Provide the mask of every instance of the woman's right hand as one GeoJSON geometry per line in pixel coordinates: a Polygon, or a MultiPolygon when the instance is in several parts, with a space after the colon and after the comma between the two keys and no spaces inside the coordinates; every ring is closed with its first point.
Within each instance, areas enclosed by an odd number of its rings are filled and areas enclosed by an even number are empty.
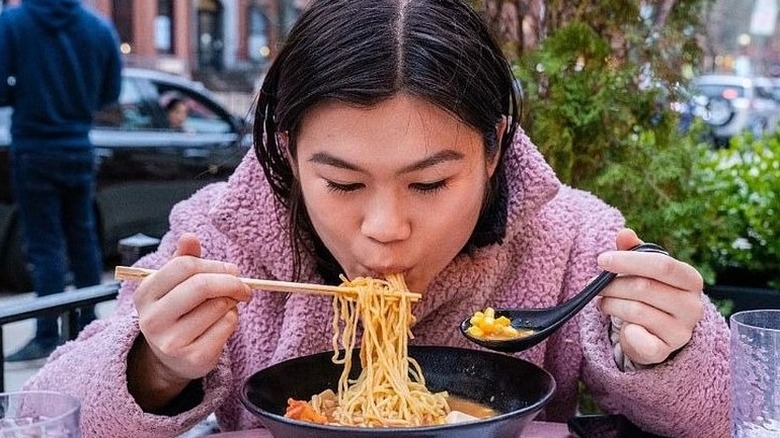
{"type": "Polygon", "coordinates": [[[179,239],[174,257],[154,274],[144,279],[135,292],[133,299],[137,309],[141,333],[128,358],[128,383],[131,394],[145,411],[154,412],[163,409],[178,396],[190,381],[203,377],[215,368],[223,348],[238,323],[237,303],[241,301],[249,301],[251,290],[237,278],[238,268],[234,264],[200,258],[201,248],[197,236],[185,233],[179,239]]]}

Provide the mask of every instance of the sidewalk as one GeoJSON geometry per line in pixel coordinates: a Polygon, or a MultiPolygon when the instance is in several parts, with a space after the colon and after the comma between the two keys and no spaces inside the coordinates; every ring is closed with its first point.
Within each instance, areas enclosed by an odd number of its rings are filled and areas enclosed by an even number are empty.
{"type": "MultiPolygon", "coordinates": [[[[35,330],[35,321],[31,319],[3,325],[3,345],[5,358],[23,346],[33,337],[35,330]]],[[[29,364],[5,364],[5,392],[19,391],[26,380],[30,378],[42,366],[42,361],[29,364]]],[[[0,293],[0,306],[15,304],[35,297],[33,293],[14,294],[6,293],[0,293]]],[[[114,311],[115,301],[109,301],[96,305],[96,311],[98,318],[106,317],[114,311]]]]}

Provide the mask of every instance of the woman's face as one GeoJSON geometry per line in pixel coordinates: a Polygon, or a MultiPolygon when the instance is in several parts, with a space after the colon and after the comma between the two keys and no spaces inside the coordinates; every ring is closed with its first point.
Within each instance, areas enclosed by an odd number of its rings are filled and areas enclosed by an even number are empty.
{"type": "Polygon", "coordinates": [[[457,255],[472,233],[480,212],[488,180],[495,169],[495,160],[486,160],[481,134],[434,105],[405,95],[399,95],[368,109],[332,102],[315,107],[304,118],[298,137],[295,171],[300,181],[305,205],[315,230],[350,278],[361,276],[381,277],[391,273],[403,273],[410,290],[423,292],[438,273],[457,255]]]}
{"type": "Polygon", "coordinates": [[[188,115],[188,108],[185,102],[179,102],[171,108],[168,112],[168,119],[170,127],[176,129],[183,127],[188,115]]]}

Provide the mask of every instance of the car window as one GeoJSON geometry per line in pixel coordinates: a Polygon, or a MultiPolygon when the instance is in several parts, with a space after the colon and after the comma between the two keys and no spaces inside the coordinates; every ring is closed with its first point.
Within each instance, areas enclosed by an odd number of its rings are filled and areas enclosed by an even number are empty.
{"type": "Polygon", "coordinates": [[[217,108],[217,104],[204,96],[185,88],[175,86],[171,84],[155,82],[154,85],[157,91],[159,105],[164,113],[168,112],[171,102],[175,100],[183,103],[186,108],[186,115],[182,126],[166,126],[165,129],[178,130],[194,133],[228,133],[234,130],[227,114],[217,108]]]}
{"type": "Polygon", "coordinates": [[[773,99],[773,95],[772,90],[770,87],[762,85],[756,85],[755,89],[756,91],[756,95],[761,98],[768,99],[773,99]]]}
{"type": "Polygon", "coordinates": [[[122,80],[122,86],[120,96],[117,104],[111,105],[96,113],[95,118],[95,125],[101,127],[114,128],[126,130],[137,130],[152,129],[154,126],[154,108],[152,103],[145,99],[136,81],[131,78],[125,77],[122,80]]]}
{"type": "Polygon", "coordinates": [[[700,93],[710,98],[721,98],[729,100],[739,97],[745,97],[745,91],[744,87],[726,85],[716,84],[706,84],[708,85],[699,84],[697,88],[700,93]]]}

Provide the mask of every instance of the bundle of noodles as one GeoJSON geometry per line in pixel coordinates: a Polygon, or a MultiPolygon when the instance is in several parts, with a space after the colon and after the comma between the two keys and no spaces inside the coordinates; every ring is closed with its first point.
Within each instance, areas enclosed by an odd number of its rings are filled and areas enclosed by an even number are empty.
{"type": "Polygon", "coordinates": [[[317,415],[327,418],[328,422],[346,426],[381,427],[418,426],[443,424],[449,410],[446,392],[432,393],[425,387],[425,380],[418,363],[408,356],[408,340],[413,337],[409,328],[414,321],[409,297],[401,292],[408,291],[403,276],[393,275],[384,280],[371,278],[357,278],[351,281],[342,278],[346,285],[360,289],[357,296],[337,296],[333,302],[334,317],[333,326],[334,363],[344,365],[334,402],[332,391],[326,391],[312,398],[311,406],[317,415]],[[363,331],[360,347],[361,372],[356,380],[348,379],[351,368],[352,350],[355,346],[358,328],[358,320],[362,321],[363,331]],[[344,349],[343,357],[338,356],[340,347],[344,349]]]}

